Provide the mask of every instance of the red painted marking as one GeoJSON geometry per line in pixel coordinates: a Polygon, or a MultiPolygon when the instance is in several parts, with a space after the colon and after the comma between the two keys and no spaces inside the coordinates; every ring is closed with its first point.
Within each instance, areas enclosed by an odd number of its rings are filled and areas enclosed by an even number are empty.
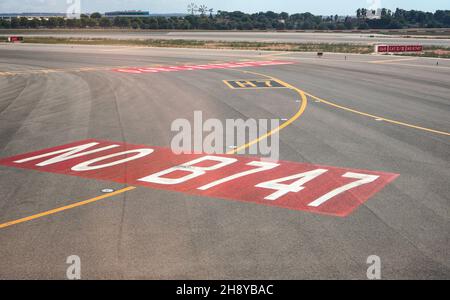
{"type": "Polygon", "coordinates": [[[419,52],[423,51],[423,46],[419,45],[381,45],[379,46],[378,47],[378,52],[385,53],[392,52],[390,53],[401,52],[419,52]]]}
{"type": "Polygon", "coordinates": [[[127,68],[113,69],[113,71],[125,73],[137,74],[150,73],[171,72],[186,71],[201,70],[224,69],[236,68],[253,67],[280,65],[294,64],[294,62],[286,61],[254,61],[252,62],[235,62],[215,64],[197,65],[166,66],[160,67],[137,67],[127,68]]]}
{"type": "MultiPolygon", "coordinates": [[[[134,145],[116,142],[94,140],[90,139],[6,158],[0,160],[0,165],[95,179],[148,187],[149,188],[168,190],[196,195],[254,203],[291,209],[345,217],[396,178],[398,174],[373,171],[350,169],[284,161],[278,161],[279,166],[272,169],[253,174],[221,184],[204,191],[197,188],[217,180],[255,168],[246,164],[261,160],[258,158],[233,155],[213,155],[222,158],[235,158],[236,162],[216,170],[208,171],[204,174],[182,183],[171,185],[145,182],[138,180],[148,176],[205,156],[204,154],[188,154],[174,155],[170,149],[140,145],[134,145]],[[255,186],[260,183],[318,169],[325,169],[329,171],[302,185],[304,189],[297,192],[290,192],[273,201],[264,198],[277,191],[255,186]],[[152,153],[134,160],[100,169],[81,171],[72,169],[80,164],[89,160],[136,149],[146,149],[147,153],[153,149],[152,153]],[[335,189],[357,180],[342,176],[348,172],[360,173],[379,176],[375,181],[356,187],[334,197],[316,208],[308,205],[315,200],[335,189]],[[92,152],[89,154],[76,157],[43,166],[37,165],[56,157],[64,153],[55,154],[23,162],[18,161],[56,151],[83,145],[90,143],[99,143],[76,153],[92,152]],[[118,146],[93,153],[93,150],[103,148],[112,145],[118,146]]],[[[137,152],[109,158],[94,162],[89,167],[102,165],[135,156],[137,152]]],[[[192,173],[188,168],[162,176],[166,178],[180,178],[192,173]]],[[[198,167],[205,167],[217,165],[217,161],[206,161],[194,165],[198,167]]],[[[292,182],[283,182],[284,185],[292,182]]]]}

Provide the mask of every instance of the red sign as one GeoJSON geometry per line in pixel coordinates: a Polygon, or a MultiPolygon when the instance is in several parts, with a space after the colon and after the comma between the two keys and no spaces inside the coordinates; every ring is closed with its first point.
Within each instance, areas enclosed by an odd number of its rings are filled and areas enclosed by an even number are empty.
{"type": "Polygon", "coordinates": [[[8,36],[8,41],[11,42],[19,42],[23,41],[23,37],[19,36],[10,36],[9,38],[8,36]]]}
{"type": "Polygon", "coordinates": [[[393,52],[391,53],[400,52],[419,52],[423,51],[423,46],[419,45],[380,45],[382,46],[377,46],[378,52],[384,53],[388,53],[393,52]]]}
{"type": "Polygon", "coordinates": [[[185,71],[202,70],[223,69],[253,67],[280,65],[294,64],[294,62],[284,61],[255,61],[251,62],[236,62],[213,64],[191,65],[172,66],[152,67],[140,67],[124,68],[114,69],[113,71],[125,73],[139,74],[148,73],[172,72],[185,71]]]}
{"type": "Polygon", "coordinates": [[[397,174],[374,171],[351,169],[284,161],[264,161],[259,158],[230,155],[187,154],[175,155],[170,149],[95,140],[85,140],[65,145],[2,159],[0,165],[95,179],[111,181],[156,189],[168,190],[202,196],[254,203],[296,210],[340,216],[346,216],[396,178],[397,174]]]}

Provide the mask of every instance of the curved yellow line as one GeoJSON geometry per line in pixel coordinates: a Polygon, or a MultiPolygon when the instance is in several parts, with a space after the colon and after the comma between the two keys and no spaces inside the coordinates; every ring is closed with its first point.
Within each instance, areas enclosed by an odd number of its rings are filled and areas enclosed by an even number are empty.
{"type": "Polygon", "coordinates": [[[309,93],[305,91],[299,89],[278,79],[259,73],[247,71],[240,71],[247,73],[262,76],[277,81],[282,84],[290,88],[295,90],[301,94],[301,95],[305,95],[323,103],[343,110],[357,114],[393,124],[397,125],[416,129],[446,136],[450,136],[450,133],[433,129],[428,128],[415,125],[387,118],[371,114],[337,104],[327,100],[320,98],[309,93]]]}
{"type": "Polygon", "coordinates": [[[253,74],[265,77],[275,81],[288,88],[297,92],[300,96],[301,100],[301,104],[298,110],[295,115],[285,122],[276,128],[272,130],[252,141],[228,152],[225,154],[235,154],[242,150],[246,149],[255,144],[259,143],[260,141],[265,139],[280,131],[288,126],[298,119],[305,111],[308,103],[307,98],[305,92],[279,79],[266,75],[259,73],[247,71],[234,70],[237,71],[242,72],[250,74],[253,74]]]}
{"type": "Polygon", "coordinates": [[[306,95],[314,99],[331,106],[347,111],[372,118],[394,124],[407,127],[425,131],[443,135],[450,136],[450,133],[448,132],[441,131],[428,128],[415,125],[390,119],[375,115],[363,112],[343,106],[323,99],[313,95],[306,92],[305,93],[306,95]]]}

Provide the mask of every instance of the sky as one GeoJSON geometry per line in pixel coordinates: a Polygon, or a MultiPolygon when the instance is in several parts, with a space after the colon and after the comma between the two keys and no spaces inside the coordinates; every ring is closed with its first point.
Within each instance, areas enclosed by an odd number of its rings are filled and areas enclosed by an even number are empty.
{"type": "Polygon", "coordinates": [[[394,10],[398,7],[404,9],[413,9],[433,12],[439,9],[450,10],[450,0],[345,0],[341,1],[337,0],[228,0],[119,0],[0,0],[0,13],[25,12],[66,12],[73,1],[80,1],[81,12],[93,12],[97,11],[101,12],[119,10],[145,10],[154,13],[186,13],[188,4],[193,2],[199,5],[204,4],[215,10],[233,11],[238,10],[250,13],[271,10],[277,12],[285,11],[289,13],[306,12],[310,12],[317,15],[354,15],[357,8],[382,7],[394,10]]]}

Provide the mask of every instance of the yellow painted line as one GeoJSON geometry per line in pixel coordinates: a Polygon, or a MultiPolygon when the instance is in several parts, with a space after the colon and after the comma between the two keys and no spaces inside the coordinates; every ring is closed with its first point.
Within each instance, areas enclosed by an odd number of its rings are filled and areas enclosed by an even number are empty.
{"type": "MultiPolygon", "coordinates": [[[[441,135],[450,136],[449,132],[442,131],[428,128],[391,119],[371,114],[337,104],[327,100],[320,98],[309,93],[305,91],[301,90],[275,78],[271,78],[276,81],[282,84],[295,90],[301,95],[305,95],[325,104],[347,111],[364,116],[397,125],[416,129],[441,135]]],[[[253,74],[270,78],[269,76],[259,73],[247,71],[240,71],[243,72],[253,74]]],[[[290,121],[289,119],[286,123],[290,121]]]]}
{"type": "Polygon", "coordinates": [[[254,72],[237,70],[233,69],[235,71],[261,76],[277,82],[286,87],[291,89],[295,91],[300,95],[301,99],[301,103],[299,108],[295,115],[279,126],[254,140],[237,148],[226,153],[229,154],[235,154],[242,150],[243,150],[253,145],[258,143],[263,140],[282,130],[293,123],[295,121],[300,118],[301,115],[305,112],[307,105],[307,98],[305,93],[301,90],[277,78],[259,73],[254,72]]]}
{"type": "Polygon", "coordinates": [[[223,80],[223,81],[229,88],[239,90],[251,90],[272,89],[279,89],[290,88],[284,85],[282,86],[284,87],[272,86],[272,81],[276,81],[272,79],[272,78],[268,80],[263,80],[259,78],[257,79],[233,79],[223,80]],[[264,82],[266,86],[264,87],[259,87],[252,83],[252,81],[256,81],[259,83],[264,81],[264,82]],[[235,82],[241,87],[235,87],[230,84],[230,82],[235,82]],[[249,86],[244,86],[246,85],[241,83],[248,83],[249,86]]]}
{"type": "Polygon", "coordinates": [[[0,225],[0,229],[2,229],[14,225],[26,222],[46,216],[58,213],[67,210],[77,207],[92,203],[100,200],[118,195],[131,190],[135,189],[136,187],[131,186],[108,194],[103,195],[83,201],[72,204],[58,208],[50,210],[33,215],[23,218],[1,224],[0,225]]]}
{"type": "Polygon", "coordinates": [[[236,88],[232,86],[229,82],[229,80],[223,80],[223,81],[228,87],[232,89],[236,89],[236,88]]]}
{"type": "Polygon", "coordinates": [[[369,63],[377,64],[390,63],[395,62],[408,61],[415,60],[419,59],[416,57],[412,57],[414,58],[402,58],[386,60],[383,60],[369,61],[369,63]]]}
{"type": "Polygon", "coordinates": [[[236,81],[234,82],[242,88],[253,88],[257,87],[256,85],[249,81],[236,81]]]}
{"type": "Polygon", "coordinates": [[[383,117],[367,113],[343,106],[321,98],[305,92],[306,95],[314,99],[331,106],[347,111],[375,119],[398,125],[416,129],[443,135],[450,136],[450,133],[448,132],[441,131],[428,128],[415,125],[399,121],[390,119],[383,117]]]}
{"type": "Polygon", "coordinates": [[[269,86],[265,87],[247,87],[241,88],[243,87],[236,88],[238,87],[232,87],[232,89],[239,90],[243,90],[250,91],[255,90],[260,91],[258,90],[280,89],[288,89],[288,87],[278,87],[269,86]]]}

